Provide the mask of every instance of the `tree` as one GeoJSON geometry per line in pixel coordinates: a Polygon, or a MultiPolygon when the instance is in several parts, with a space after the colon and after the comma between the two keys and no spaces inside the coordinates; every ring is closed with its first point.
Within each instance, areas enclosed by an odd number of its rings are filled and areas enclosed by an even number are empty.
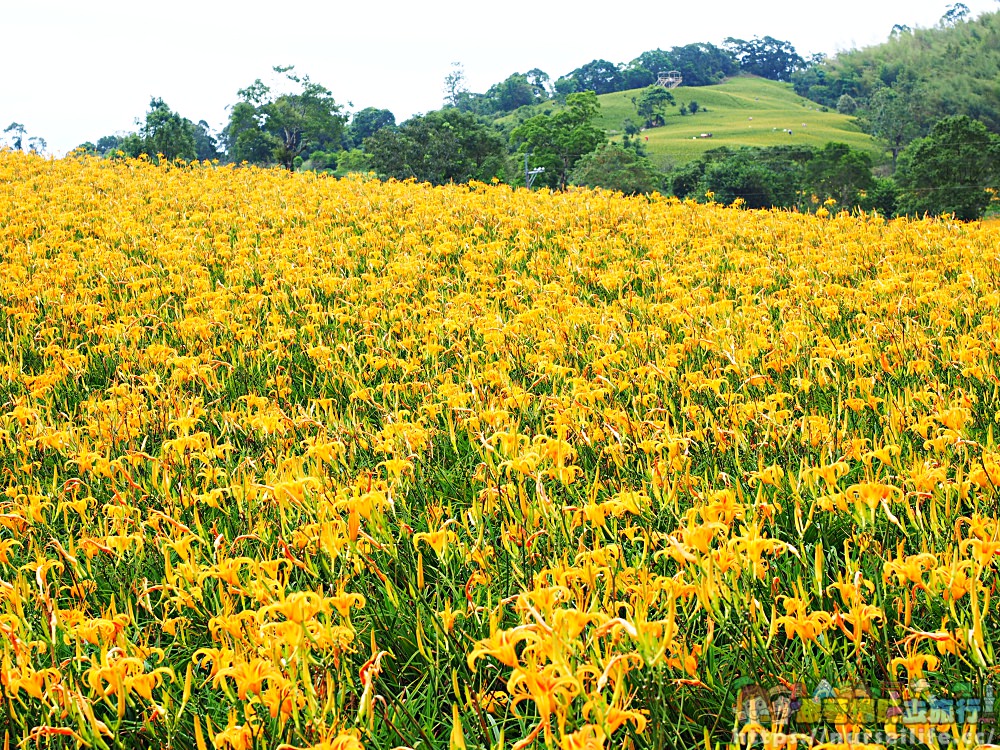
{"type": "Polygon", "coordinates": [[[971,12],[968,6],[960,1],[951,5],[942,17],[940,23],[942,27],[953,26],[959,22],[964,20],[970,16],[971,12]]]}
{"type": "Polygon", "coordinates": [[[336,167],[338,175],[344,175],[352,173],[367,173],[372,171],[369,155],[365,153],[362,149],[358,148],[346,152],[342,152],[338,158],[336,167]]]}
{"type": "Polygon", "coordinates": [[[565,101],[566,97],[571,94],[579,91],[577,80],[571,75],[563,76],[556,80],[553,86],[556,97],[561,101],[565,101]]]}
{"type": "Polygon", "coordinates": [[[593,91],[597,94],[604,94],[622,90],[622,76],[617,66],[609,61],[601,59],[596,59],[571,72],[569,76],[576,80],[576,92],[593,91]]]}
{"type": "Polygon", "coordinates": [[[468,101],[469,93],[466,83],[464,67],[461,62],[453,62],[451,66],[451,71],[445,76],[444,83],[445,105],[463,109],[462,105],[468,101]]]}
{"type": "Polygon", "coordinates": [[[682,74],[685,86],[697,86],[712,85],[737,72],[740,68],[731,55],[723,49],[707,43],[696,43],[670,49],[670,56],[676,69],[682,74]]]}
{"type": "Polygon", "coordinates": [[[304,155],[310,150],[322,148],[329,144],[339,144],[345,118],[340,112],[341,107],[336,104],[329,89],[310,80],[308,76],[298,76],[292,73],[293,67],[275,68],[275,72],[284,73],[290,81],[300,85],[301,91],[296,94],[279,96],[265,106],[265,129],[277,137],[278,144],[274,152],[277,161],[290,170],[296,156],[304,155]]]}
{"type": "Polygon", "coordinates": [[[623,80],[622,84],[624,89],[642,88],[656,83],[658,74],[673,69],[673,62],[668,53],[659,49],[644,52],[621,68],[621,73],[623,80]]]}
{"type": "Polygon", "coordinates": [[[641,68],[649,71],[653,76],[657,76],[660,72],[667,72],[674,68],[674,62],[669,52],[659,49],[645,51],[629,63],[627,67],[641,68]]]}
{"type": "Polygon", "coordinates": [[[526,74],[514,73],[503,81],[490,87],[484,95],[487,113],[508,112],[539,102],[538,89],[529,82],[526,74]]]}
{"type": "Polygon", "coordinates": [[[644,89],[640,94],[635,105],[638,114],[645,119],[646,127],[649,128],[663,125],[667,107],[677,105],[672,93],[662,86],[652,85],[644,89]]]}
{"type": "Polygon", "coordinates": [[[716,201],[729,205],[739,198],[747,208],[790,207],[796,206],[800,197],[804,166],[814,155],[810,148],[784,146],[767,148],[715,149],[705,153],[701,158],[672,171],[667,179],[673,193],[679,197],[703,199],[707,192],[712,192],[716,201]]]}
{"type": "Polygon", "coordinates": [[[725,48],[734,58],[743,72],[778,81],[791,81],[791,74],[806,64],[790,42],[779,40],[768,36],[747,41],[730,37],[725,40],[725,48]]]}
{"type": "Polygon", "coordinates": [[[119,142],[115,150],[109,154],[112,158],[120,155],[124,158],[136,158],[143,154],[149,155],[145,145],[144,139],[136,133],[129,133],[120,138],[119,142]]]}
{"type": "Polygon", "coordinates": [[[404,179],[412,178],[437,185],[451,182],[462,183],[472,180],[489,181],[495,177],[503,179],[509,170],[506,143],[500,134],[473,114],[453,108],[447,108],[410,119],[396,129],[383,128],[363,142],[371,166],[379,175],[387,178],[404,179]]]}
{"type": "Polygon", "coordinates": [[[79,147],[89,151],[90,150],[84,147],[90,146],[97,155],[106,156],[113,154],[117,149],[122,140],[122,135],[107,135],[100,138],[93,144],[87,143],[83,144],[79,147]]]}
{"type": "MultiPolygon", "coordinates": [[[[271,160],[272,154],[277,145],[276,139],[263,129],[264,115],[261,109],[262,105],[251,100],[245,99],[231,106],[229,122],[223,132],[228,160],[235,163],[268,164],[271,160]]],[[[241,91],[241,96],[246,96],[247,89],[241,91]]]]}
{"type": "Polygon", "coordinates": [[[533,163],[546,169],[538,182],[565,190],[570,172],[581,157],[592,151],[605,140],[604,132],[593,124],[600,106],[594,91],[568,94],[565,108],[550,115],[538,115],[527,120],[512,131],[511,141],[519,144],[519,153],[533,153],[533,163]]]}
{"type": "Polygon", "coordinates": [[[921,134],[921,119],[915,110],[914,102],[918,96],[915,85],[897,81],[891,86],[883,86],[876,90],[869,100],[866,113],[863,119],[869,133],[884,144],[892,156],[893,168],[895,169],[899,154],[906,145],[921,134]]]}
{"type": "Polygon", "coordinates": [[[538,68],[533,68],[525,74],[528,84],[532,87],[534,96],[538,100],[543,100],[549,98],[551,94],[550,89],[550,78],[548,74],[538,68]]]}
{"type": "Polygon", "coordinates": [[[352,118],[347,130],[351,145],[360,146],[364,140],[372,136],[384,127],[395,127],[396,123],[395,116],[390,110],[371,107],[367,107],[355,113],[352,118]]]}
{"type": "Polygon", "coordinates": [[[23,124],[13,122],[4,129],[4,133],[9,135],[12,150],[21,151],[22,149],[23,141],[26,136],[26,130],[23,124]]]}
{"type": "Polygon", "coordinates": [[[191,160],[197,158],[197,148],[194,125],[188,120],[172,110],[162,99],[153,97],[150,102],[150,108],[139,131],[139,136],[142,142],[142,151],[150,156],[162,155],[166,160],[182,159],[191,160]]]}
{"type": "Polygon", "coordinates": [[[1000,137],[990,133],[983,124],[963,114],[942,119],[935,124],[927,137],[913,141],[900,155],[896,179],[900,189],[900,210],[911,215],[950,213],[963,220],[973,220],[982,216],[992,197],[988,191],[1000,188],[1000,137]]]}
{"type": "Polygon", "coordinates": [[[873,165],[871,157],[867,152],[859,151],[841,143],[828,143],[813,156],[806,165],[806,178],[807,188],[813,193],[821,197],[832,197],[842,206],[846,207],[860,204],[862,196],[874,190],[875,184],[872,173],[873,165]]]}
{"type": "Polygon", "coordinates": [[[855,113],[857,109],[857,103],[855,99],[848,94],[844,94],[838,99],[836,109],[838,113],[846,115],[851,115],[855,113]]]}
{"type": "Polygon", "coordinates": [[[858,206],[864,211],[869,212],[875,211],[885,217],[895,216],[898,206],[898,186],[892,178],[884,177],[874,177],[873,182],[873,187],[863,194],[859,194],[858,206]]]}
{"type": "Polygon", "coordinates": [[[793,84],[796,92],[833,109],[842,95],[849,93],[859,104],[859,116],[864,117],[869,102],[881,87],[910,88],[915,95],[908,102],[909,112],[904,112],[905,118],[914,120],[919,126],[913,137],[925,136],[934,122],[946,116],[965,114],[984,123],[992,132],[1000,132],[1000,41],[1000,12],[984,13],[973,20],[957,4],[941,23],[929,28],[909,28],[898,24],[884,44],[842,52],[825,60],[810,64],[793,75],[793,84]]]}
{"type": "Polygon", "coordinates": [[[225,131],[225,136],[232,160],[259,163],[277,162],[290,170],[294,169],[295,157],[302,156],[304,160],[314,150],[323,150],[329,146],[339,147],[346,119],[329,89],[311,80],[308,75],[297,75],[292,66],[274,68],[275,72],[282,75],[299,90],[295,93],[276,95],[259,79],[245,89],[239,90],[240,101],[231,108],[230,119],[225,131]]]}
{"type": "Polygon", "coordinates": [[[660,188],[663,176],[656,169],[649,160],[630,149],[614,144],[607,144],[581,157],[572,171],[570,178],[570,184],[591,187],[598,187],[621,192],[627,195],[651,192],[660,188]]]}
{"type": "Polygon", "coordinates": [[[197,159],[203,161],[211,161],[220,158],[221,155],[216,137],[212,135],[210,127],[206,121],[201,120],[194,124],[194,132],[196,155],[197,159]]]}
{"type": "Polygon", "coordinates": [[[791,207],[795,205],[798,195],[799,174],[794,162],[781,163],[772,161],[768,162],[760,160],[754,149],[742,149],[728,158],[708,165],[703,180],[704,186],[714,194],[714,200],[724,204],[730,204],[740,199],[746,208],[759,209],[774,207],[791,207]]]}

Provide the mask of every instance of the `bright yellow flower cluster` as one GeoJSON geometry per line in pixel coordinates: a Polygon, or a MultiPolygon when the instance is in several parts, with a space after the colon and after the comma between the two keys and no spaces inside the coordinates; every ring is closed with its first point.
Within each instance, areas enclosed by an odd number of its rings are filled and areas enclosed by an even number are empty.
{"type": "MultiPolygon", "coordinates": [[[[537,193],[479,184],[442,188],[241,168],[71,158],[55,161],[5,151],[0,157],[0,719],[10,743],[60,737],[83,746],[358,749],[364,747],[598,748],[726,744],[739,728],[736,682],[878,684],[892,679],[917,692],[919,679],[981,687],[996,674],[999,458],[994,432],[1000,413],[1000,229],[983,225],[750,211],[602,192],[537,193]]],[[[754,726],[755,736],[779,745],[777,727],[754,726]]]]}

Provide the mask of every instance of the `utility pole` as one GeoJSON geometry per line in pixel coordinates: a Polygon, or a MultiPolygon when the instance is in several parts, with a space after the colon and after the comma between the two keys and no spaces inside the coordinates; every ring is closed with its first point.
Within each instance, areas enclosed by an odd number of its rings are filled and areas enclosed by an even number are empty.
{"type": "Polygon", "coordinates": [[[529,156],[534,152],[525,152],[525,158],[524,167],[526,187],[530,190],[537,175],[545,172],[545,167],[540,167],[529,170],[529,156]]]}

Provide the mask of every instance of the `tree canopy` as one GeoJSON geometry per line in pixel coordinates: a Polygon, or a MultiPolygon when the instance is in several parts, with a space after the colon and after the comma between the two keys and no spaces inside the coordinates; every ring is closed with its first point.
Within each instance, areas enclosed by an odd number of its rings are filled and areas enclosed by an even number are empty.
{"type": "Polygon", "coordinates": [[[363,143],[370,165],[380,176],[398,179],[414,178],[420,181],[441,184],[474,180],[489,181],[495,177],[505,179],[508,169],[507,146],[502,134],[473,114],[452,107],[412,118],[396,128],[382,128],[363,143]]]}
{"type": "Polygon", "coordinates": [[[395,116],[390,110],[373,107],[367,107],[353,114],[347,131],[350,142],[353,146],[361,146],[364,140],[370,137],[383,128],[391,128],[396,126],[395,116]]]}
{"type": "Polygon", "coordinates": [[[663,176],[648,159],[640,155],[634,150],[615,144],[606,144],[581,157],[572,171],[570,177],[571,184],[580,186],[597,187],[618,191],[627,195],[653,192],[661,187],[663,176]]]}
{"type": "Polygon", "coordinates": [[[191,160],[197,158],[197,146],[195,132],[195,127],[192,122],[173,111],[161,98],[153,98],[150,102],[150,108],[139,131],[143,152],[151,156],[161,155],[168,160],[180,159],[191,160]]]}
{"type": "Polygon", "coordinates": [[[668,106],[676,106],[676,102],[672,93],[662,86],[650,85],[641,92],[636,101],[636,113],[645,120],[645,126],[649,128],[663,125],[666,111],[668,106]]]}
{"type": "Polygon", "coordinates": [[[724,47],[733,57],[743,72],[778,81],[790,81],[793,73],[804,65],[805,61],[796,51],[794,46],[789,42],[776,39],[770,36],[759,38],[755,37],[749,41],[730,37],[725,40],[724,47]]]}
{"type": "Polygon", "coordinates": [[[567,77],[573,80],[576,92],[592,91],[598,94],[604,94],[622,90],[622,75],[617,65],[603,59],[596,59],[572,71],[567,77]]]}
{"type": "Polygon", "coordinates": [[[594,124],[600,106],[594,91],[570,94],[567,98],[566,107],[550,115],[538,115],[527,120],[511,132],[512,143],[519,144],[518,153],[533,153],[532,164],[546,169],[537,183],[564,189],[568,183],[570,172],[581,157],[592,151],[605,140],[604,132],[594,124]]]}
{"type": "Polygon", "coordinates": [[[928,136],[914,141],[900,155],[896,179],[900,189],[900,208],[904,213],[917,215],[949,213],[960,219],[971,220],[981,217],[992,197],[1000,187],[1000,137],[989,132],[983,124],[963,115],[942,119],[934,125],[928,136]]]}
{"type": "Polygon", "coordinates": [[[322,150],[331,144],[340,145],[346,119],[329,89],[311,80],[308,75],[297,75],[292,66],[273,68],[299,90],[292,93],[277,94],[259,79],[238,93],[239,101],[232,107],[225,133],[228,149],[235,160],[261,164],[276,163],[293,170],[296,157],[306,158],[312,150],[322,150]]]}

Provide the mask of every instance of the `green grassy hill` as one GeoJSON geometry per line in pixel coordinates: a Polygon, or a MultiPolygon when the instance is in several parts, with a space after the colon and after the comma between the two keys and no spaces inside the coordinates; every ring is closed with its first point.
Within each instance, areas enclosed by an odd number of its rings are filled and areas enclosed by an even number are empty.
{"type": "MultiPolygon", "coordinates": [[[[643,131],[640,135],[650,158],[659,167],[665,169],[693,160],[708,150],[721,147],[796,145],[822,146],[831,141],[843,142],[856,148],[869,150],[877,161],[882,157],[882,149],[852,122],[852,118],[832,111],[822,112],[820,106],[795,94],[791,85],[751,76],[738,76],[714,86],[700,87],[679,87],[673,91],[678,106],[669,108],[664,126],[643,131]],[[692,99],[707,110],[691,115],[679,115],[680,105],[687,105],[692,99]],[[712,133],[712,138],[700,138],[701,133],[712,133]]],[[[598,96],[601,105],[599,125],[607,131],[612,140],[621,142],[625,117],[639,124],[640,120],[631,101],[642,90],[632,90],[598,96]]]]}

